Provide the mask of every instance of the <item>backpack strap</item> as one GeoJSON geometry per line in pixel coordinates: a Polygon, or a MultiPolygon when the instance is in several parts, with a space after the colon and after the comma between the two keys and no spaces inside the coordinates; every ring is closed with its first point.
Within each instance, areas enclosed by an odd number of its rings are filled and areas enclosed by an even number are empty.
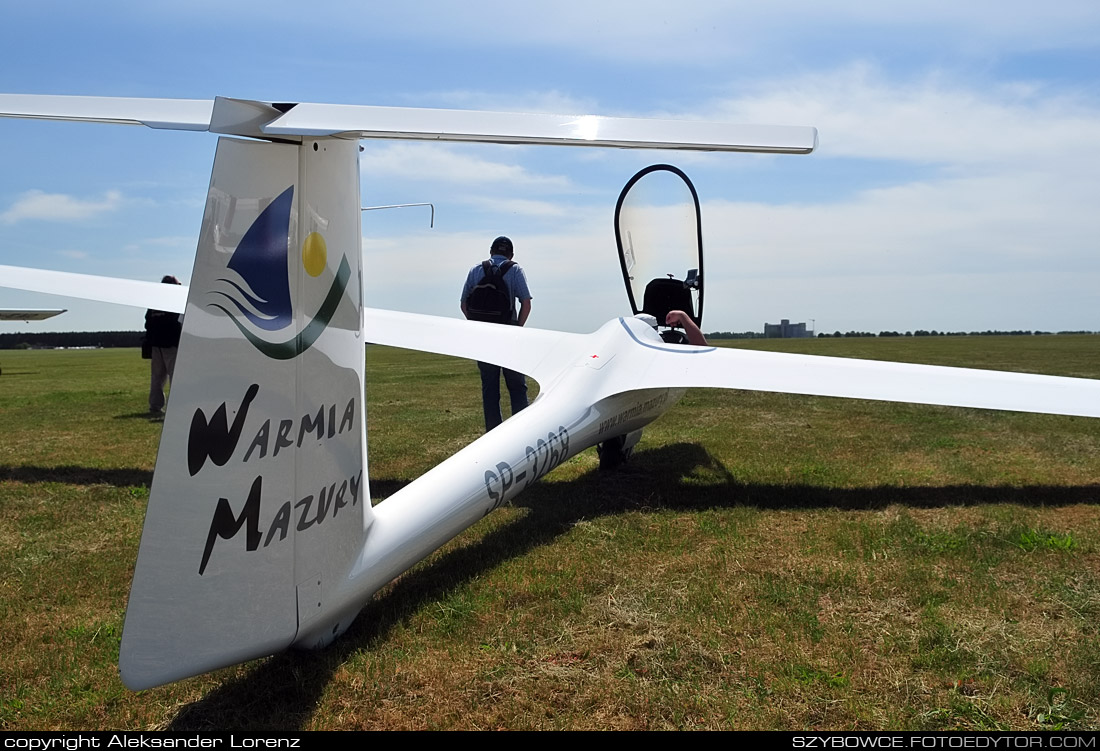
{"type": "Polygon", "coordinates": [[[494,277],[502,279],[510,269],[517,264],[511,260],[504,261],[500,266],[494,266],[490,260],[484,260],[481,265],[483,276],[480,282],[484,282],[494,277]]]}

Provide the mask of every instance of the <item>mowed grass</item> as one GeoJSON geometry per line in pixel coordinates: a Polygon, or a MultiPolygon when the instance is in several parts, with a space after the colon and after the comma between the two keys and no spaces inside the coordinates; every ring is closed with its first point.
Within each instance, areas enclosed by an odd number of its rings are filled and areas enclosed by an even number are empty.
{"type": "MultiPolygon", "coordinates": [[[[386,588],[363,611],[349,633],[322,652],[285,654],[154,690],[130,693],[117,678],[117,651],[160,427],[145,416],[147,366],[134,351],[0,352],[0,729],[596,729],[1095,729],[1100,727],[1100,420],[726,391],[695,390],[646,432],[632,461],[619,473],[599,473],[593,450],[581,454],[386,588]]],[[[371,493],[377,503],[480,434],[478,371],[470,362],[371,346],[367,354],[371,493]]],[[[741,346],[1100,378],[1100,336],[1058,336],[736,342],[741,346]]]]}

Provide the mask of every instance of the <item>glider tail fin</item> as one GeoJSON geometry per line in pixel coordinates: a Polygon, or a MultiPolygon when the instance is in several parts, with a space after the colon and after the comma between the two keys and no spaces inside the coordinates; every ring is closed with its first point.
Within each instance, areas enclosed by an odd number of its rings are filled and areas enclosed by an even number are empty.
{"type": "Polygon", "coordinates": [[[329,593],[337,591],[359,554],[373,517],[367,483],[365,446],[358,164],[358,144],[355,140],[306,139],[301,143],[267,143],[221,138],[215,159],[172,386],[123,634],[120,667],[125,684],[137,690],[279,651],[330,620],[333,634],[346,629],[351,616],[337,610],[329,593]]]}

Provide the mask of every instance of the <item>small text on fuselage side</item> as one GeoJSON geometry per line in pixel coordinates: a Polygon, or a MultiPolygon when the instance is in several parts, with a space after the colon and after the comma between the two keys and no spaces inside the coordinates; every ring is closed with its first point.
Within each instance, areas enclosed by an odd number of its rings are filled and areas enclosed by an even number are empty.
{"type": "Polygon", "coordinates": [[[659,408],[667,401],[668,395],[667,391],[634,405],[600,422],[597,434],[603,435],[625,422],[659,408]]]}
{"type": "Polygon", "coordinates": [[[533,444],[525,447],[525,458],[522,468],[513,468],[511,464],[505,461],[498,462],[493,469],[485,469],[484,480],[487,493],[493,504],[486,512],[487,514],[502,505],[506,499],[513,497],[556,467],[569,456],[569,430],[564,426],[559,426],[558,432],[550,431],[546,439],[538,438],[533,444]]]}

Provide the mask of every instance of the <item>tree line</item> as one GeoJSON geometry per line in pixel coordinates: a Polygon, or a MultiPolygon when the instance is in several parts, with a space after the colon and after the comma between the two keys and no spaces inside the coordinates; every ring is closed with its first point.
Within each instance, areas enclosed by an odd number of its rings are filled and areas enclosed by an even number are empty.
{"type": "Polygon", "coordinates": [[[97,348],[140,347],[144,332],[140,331],[101,331],[99,332],[64,332],[0,333],[0,349],[65,348],[97,348]]]}
{"type": "MultiPolygon", "coordinates": [[[[877,333],[866,331],[852,331],[844,332],[836,331],[832,333],[822,332],[817,334],[815,338],[895,337],[956,336],[1036,336],[1082,334],[1094,334],[1100,332],[1084,330],[1065,330],[1054,332],[1038,330],[1001,330],[967,331],[918,330],[904,332],[884,330],[877,333]]],[[[704,334],[709,339],[754,339],[767,338],[763,333],[750,331],[742,332],[719,331],[704,334]]]]}
{"type": "Polygon", "coordinates": [[[1082,334],[1093,334],[1098,332],[1082,330],[1064,330],[1055,332],[1039,330],[1000,330],[968,331],[942,331],[917,329],[919,330],[902,332],[894,331],[881,331],[876,334],[872,332],[856,331],[841,332],[837,331],[831,334],[822,332],[817,335],[818,338],[876,337],[897,337],[954,336],[1040,336],[1082,334]]]}
{"type": "MultiPolygon", "coordinates": [[[[138,331],[108,331],[104,332],[76,332],[0,333],[0,349],[65,348],[94,348],[140,347],[144,332],[138,331]]],[[[877,333],[862,331],[819,333],[816,338],[938,336],[1030,336],[1076,334],[1094,334],[1099,332],[1083,330],[1050,332],[1037,330],[1013,330],[1009,331],[993,330],[962,332],[954,332],[918,329],[914,331],[881,331],[877,333]]],[[[766,338],[763,333],[750,331],[740,332],[719,331],[704,334],[709,340],[732,339],[757,339],[766,338]]]]}

